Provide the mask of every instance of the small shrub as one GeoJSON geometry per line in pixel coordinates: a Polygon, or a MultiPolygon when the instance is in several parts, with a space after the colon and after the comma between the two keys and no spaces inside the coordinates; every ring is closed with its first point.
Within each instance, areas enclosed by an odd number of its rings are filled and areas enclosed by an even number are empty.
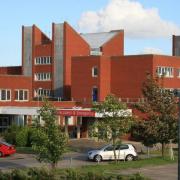
{"type": "Polygon", "coordinates": [[[7,129],[2,135],[5,140],[6,141],[11,144],[16,145],[16,135],[21,129],[21,127],[14,124],[9,127],[7,129]]]}
{"type": "Polygon", "coordinates": [[[78,172],[71,169],[69,169],[65,172],[67,173],[66,176],[67,179],[75,180],[79,180],[80,176],[80,174],[78,174],[78,172]]]}
{"type": "Polygon", "coordinates": [[[54,180],[55,178],[55,173],[54,175],[53,171],[51,171],[45,168],[39,168],[41,169],[35,168],[30,168],[29,170],[28,168],[28,173],[29,177],[30,177],[34,180],[54,180]]]}
{"type": "Polygon", "coordinates": [[[9,180],[11,178],[10,173],[6,172],[2,172],[0,169],[0,180],[9,180]]]}
{"type": "Polygon", "coordinates": [[[6,141],[11,144],[21,147],[31,147],[32,145],[32,140],[33,136],[34,128],[26,126],[22,127],[23,126],[18,126],[14,124],[10,126],[2,135],[5,140],[6,141]]]}
{"type": "Polygon", "coordinates": [[[18,169],[14,169],[11,173],[11,179],[14,180],[27,180],[28,178],[27,172],[24,170],[18,169]]]}
{"type": "Polygon", "coordinates": [[[20,147],[26,147],[28,138],[28,128],[26,127],[25,127],[21,128],[21,129],[18,133],[17,131],[16,140],[16,145],[20,147]]]}
{"type": "Polygon", "coordinates": [[[137,173],[135,174],[131,177],[130,178],[129,180],[149,180],[142,175],[143,174],[137,173]]]}

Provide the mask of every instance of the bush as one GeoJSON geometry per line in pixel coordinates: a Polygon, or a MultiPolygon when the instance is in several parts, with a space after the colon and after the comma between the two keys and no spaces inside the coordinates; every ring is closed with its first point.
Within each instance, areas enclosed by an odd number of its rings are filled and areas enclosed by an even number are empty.
{"type": "Polygon", "coordinates": [[[58,171],[54,171],[44,168],[31,168],[27,169],[15,169],[11,171],[4,172],[0,171],[0,180],[54,180],[58,179],[81,180],[148,180],[148,178],[146,178],[140,174],[138,173],[130,176],[114,175],[108,176],[110,175],[102,175],[92,172],[85,173],[81,173],[75,170],[70,169],[65,171],[62,171],[58,173],[58,171]]]}
{"type": "Polygon", "coordinates": [[[16,180],[27,180],[28,179],[27,172],[23,170],[18,169],[14,169],[11,173],[11,179],[16,180]]]}
{"type": "Polygon", "coordinates": [[[34,180],[55,180],[55,173],[52,172],[54,171],[51,171],[45,168],[38,169],[36,168],[30,168],[28,171],[28,173],[29,177],[30,177],[34,180]]]}
{"type": "Polygon", "coordinates": [[[131,176],[129,180],[148,180],[148,178],[146,178],[142,175],[139,173],[135,173],[137,174],[132,175],[132,178],[131,176]]]}
{"type": "Polygon", "coordinates": [[[32,127],[24,126],[25,127],[15,125],[14,123],[13,125],[8,128],[3,134],[3,138],[9,143],[20,147],[31,147],[32,145],[32,140],[34,129],[32,127]]]}
{"type": "Polygon", "coordinates": [[[26,147],[27,146],[28,134],[28,128],[26,127],[25,127],[21,128],[21,129],[18,133],[17,131],[16,140],[16,145],[20,147],[26,147]]]}
{"type": "Polygon", "coordinates": [[[10,173],[6,172],[2,172],[0,169],[0,180],[9,180],[10,178],[10,173]]]}
{"type": "Polygon", "coordinates": [[[5,140],[6,141],[11,144],[16,145],[16,137],[17,133],[21,130],[21,126],[18,126],[14,124],[9,127],[7,129],[2,135],[5,140]]]}

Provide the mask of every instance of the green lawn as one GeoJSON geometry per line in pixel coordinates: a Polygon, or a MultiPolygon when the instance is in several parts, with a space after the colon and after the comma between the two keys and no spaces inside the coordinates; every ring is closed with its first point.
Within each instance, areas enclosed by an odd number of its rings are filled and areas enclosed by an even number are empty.
{"type": "MultiPolygon", "coordinates": [[[[118,171],[131,168],[138,168],[152,166],[164,165],[168,164],[177,163],[177,157],[175,160],[171,160],[167,158],[164,158],[164,159],[160,157],[153,157],[155,158],[144,159],[136,160],[138,161],[127,162],[121,161],[117,163],[119,164],[115,164],[115,162],[109,162],[108,164],[98,163],[100,164],[90,165],[84,166],[77,168],[72,168],[75,172],[79,174],[92,173],[100,175],[117,175],[118,171]]],[[[61,175],[61,173],[65,173],[66,169],[59,169],[57,170],[61,175]]]]}
{"type": "Polygon", "coordinates": [[[35,153],[32,149],[31,147],[16,147],[16,151],[17,153],[28,154],[34,154],[35,153]]]}

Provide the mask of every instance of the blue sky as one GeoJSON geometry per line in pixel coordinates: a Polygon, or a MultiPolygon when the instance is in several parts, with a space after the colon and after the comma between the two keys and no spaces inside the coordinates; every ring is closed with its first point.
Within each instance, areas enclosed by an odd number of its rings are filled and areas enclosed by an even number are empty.
{"type": "Polygon", "coordinates": [[[125,29],[125,54],[134,54],[147,53],[151,52],[171,55],[171,50],[172,46],[171,41],[171,35],[175,33],[180,35],[180,18],[179,14],[180,0],[99,0],[77,0],[79,1],[71,0],[33,0],[29,1],[19,0],[7,0],[1,2],[0,9],[1,25],[1,30],[0,37],[1,41],[0,48],[1,55],[0,66],[12,66],[21,64],[21,29],[22,25],[29,26],[35,24],[44,32],[49,35],[51,34],[51,26],[52,22],[58,23],[66,21],[75,28],[78,32],[89,32],[108,31],[112,29],[125,29]]]}

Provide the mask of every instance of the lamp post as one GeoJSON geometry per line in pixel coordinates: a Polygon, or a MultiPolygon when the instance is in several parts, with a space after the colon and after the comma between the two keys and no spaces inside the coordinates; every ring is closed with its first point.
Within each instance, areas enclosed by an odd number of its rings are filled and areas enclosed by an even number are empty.
{"type": "Polygon", "coordinates": [[[39,111],[40,101],[40,91],[42,90],[41,86],[39,89],[38,87],[38,109],[39,111]]]}
{"type": "Polygon", "coordinates": [[[176,97],[178,97],[178,179],[180,179],[180,90],[176,89],[175,88],[173,92],[176,97]]]}
{"type": "MultiPolygon", "coordinates": [[[[37,112],[39,113],[40,107],[40,91],[42,90],[41,86],[39,89],[38,87],[38,108],[37,112]]],[[[38,119],[40,124],[41,124],[41,119],[40,115],[38,115],[38,119]]]]}

